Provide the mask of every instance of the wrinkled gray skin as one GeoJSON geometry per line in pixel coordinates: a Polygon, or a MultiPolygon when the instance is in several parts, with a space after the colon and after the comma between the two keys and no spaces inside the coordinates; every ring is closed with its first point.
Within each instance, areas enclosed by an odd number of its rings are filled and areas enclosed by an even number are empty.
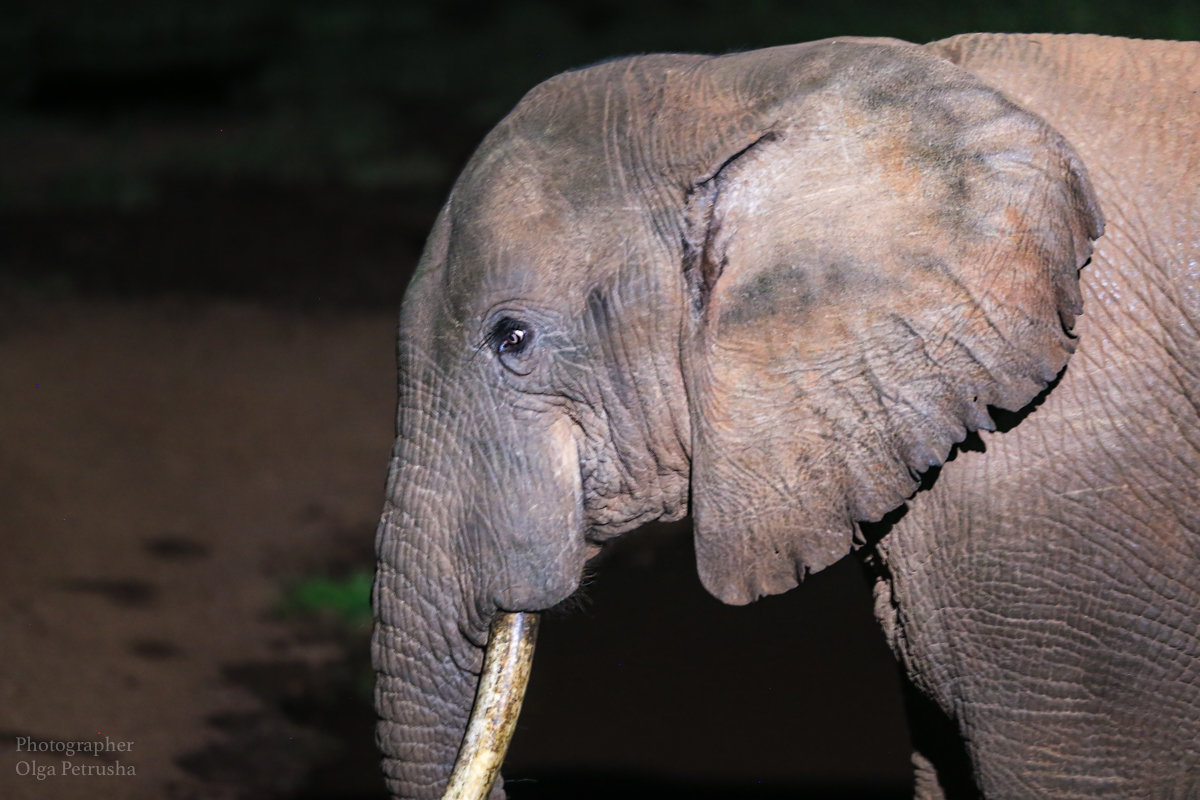
{"type": "MultiPolygon", "coordinates": [[[[866,536],[879,572],[877,615],[912,682],[961,732],[974,783],[988,797],[1200,797],[1200,146],[1200,45],[1081,37],[965,36],[921,48],[896,41],[838,40],[724,56],[641,56],[565,74],[536,87],[486,139],[453,188],[402,307],[398,431],[378,545],[376,662],[380,741],[390,790],[399,797],[439,797],[468,717],[489,619],[498,610],[543,610],[570,595],[600,542],[652,520],[694,515],[699,575],[712,594],[732,604],[783,591],[853,550],[866,536]],[[920,474],[944,462],[934,482],[917,493],[920,474]],[[989,408],[1012,411],[994,433],[989,408]]],[[[918,795],[939,796],[936,754],[916,754],[918,795]]]]}

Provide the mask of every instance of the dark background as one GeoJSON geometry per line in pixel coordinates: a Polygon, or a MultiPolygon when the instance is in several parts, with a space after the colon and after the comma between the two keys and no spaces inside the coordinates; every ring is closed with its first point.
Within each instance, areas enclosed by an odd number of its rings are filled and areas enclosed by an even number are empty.
{"type": "MultiPolygon", "coordinates": [[[[559,71],[616,55],[663,50],[721,52],[841,35],[885,35],[919,42],[973,30],[1079,32],[1185,39],[1200,38],[1200,6],[1194,2],[937,2],[917,5],[876,0],[832,4],[639,0],[408,3],[386,0],[328,2],[60,0],[6,8],[0,20],[0,335],[11,336],[43,309],[149,305],[179,316],[224,303],[286,315],[292,324],[393,314],[448,185],[480,138],[533,84],[559,71]]],[[[870,588],[853,558],[810,580],[800,590],[744,608],[722,607],[698,586],[686,524],[631,536],[601,559],[582,601],[546,620],[530,696],[506,771],[514,797],[681,795],[690,797],[905,796],[910,790],[898,677],[870,616],[870,588]]],[[[323,631],[345,649],[339,670],[306,675],[297,691],[270,690],[272,674],[225,673],[226,680],[259,685],[258,694],[294,722],[332,732],[339,746],[291,755],[286,744],[213,723],[230,742],[206,756],[175,759],[197,781],[194,797],[376,797],[369,710],[353,686],[366,661],[362,635],[323,631]],[[264,759],[303,759],[302,779],[274,786],[258,774],[264,759]]],[[[384,434],[376,455],[378,495],[322,548],[318,541],[303,571],[367,569],[388,444],[384,434]]],[[[9,674],[13,686],[37,686],[39,675],[9,674]]]]}
{"type": "Polygon", "coordinates": [[[145,295],[179,290],[281,303],[395,306],[433,215],[462,163],[483,134],[535,83],[562,70],[617,55],[667,50],[709,52],[747,49],[837,35],[880,35],[922,41],[975,30],[1081,32],[1184,39],[1200,36],[1200,6],[1191,0],[1073,2],[945,0],[919,4],[882,0],[816,4],[778,0],[581,0],[577,2],[449,2],[235,0],[128,2],[108,0],[49,0],[6,11],[0,28],[0,210],[4,215],[0,271],[23,287],[145,295]]]}

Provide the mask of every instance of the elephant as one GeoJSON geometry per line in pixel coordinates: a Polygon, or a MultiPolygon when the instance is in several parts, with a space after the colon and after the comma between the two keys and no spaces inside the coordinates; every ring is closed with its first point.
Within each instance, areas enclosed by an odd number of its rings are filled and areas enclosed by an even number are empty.
{"type": "Polygon", "coordinates": [[[718,600],[737,605],[794,588],[806,577],[855,551],[874,570],[876,616],[908,682],[952,747],[914,727],[914,784],[917,797],[1200,797],[1200,147],[1200,44],[1074,35],[968,34],[921,46],[891,39],[841,38],[716,56],[649,53],[564,73],[535,86],[486,137],[458,177],[435,223],[399,312],[397,428],[377,541],[372,652],[385,783],[395,797],[505,796],[497,774],[540,612],[573,595],[587,562],[610,540],[652,521],[692,518],[699,580],[718,600]]]}

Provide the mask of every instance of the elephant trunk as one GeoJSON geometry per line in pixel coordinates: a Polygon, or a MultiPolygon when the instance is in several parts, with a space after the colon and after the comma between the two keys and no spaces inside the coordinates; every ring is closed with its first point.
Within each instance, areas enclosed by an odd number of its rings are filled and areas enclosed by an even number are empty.
{"type": "MultiPolygon", "coordinates": [[[[377,674],[375,703],[379,718],[376,739],[383,756],[383,772],[389,793],[396,798],[504,798],[502,788],[492,788],[516,723],[530,669],[538,619],[536,614],[495,613],[494,605],[482,608],[461,591],[462,573],[436,544],[439,540],[413,525],[414,517],[389,500],[381,519],[377,540],[377,571],[373,596],[376,619],[372,645],[372,661],[377,674]],[[428,567],[422,571],[405,567],[415,563],[428,567]]],[[[411,491],[411,484],[393,470],[393,480],[411,491]]]]}
{"type": "Polygon", "coordinates": [[[456,599],[452,569],[436,574],[403,568],[406,563],[439,563],[439,559],[416,551],[430,538],[401,535],[403,512],[390,501],[379,524],[377,573],[373,593],[376,621],[372,644],[372,660],[376,673],[375,704],[379,719],[375,738],[383,756],[382,766],[388,791],[393,797],[426,800],[442,796],[466,730],[483,661],[487,619],[473,619],[456,599]]]}

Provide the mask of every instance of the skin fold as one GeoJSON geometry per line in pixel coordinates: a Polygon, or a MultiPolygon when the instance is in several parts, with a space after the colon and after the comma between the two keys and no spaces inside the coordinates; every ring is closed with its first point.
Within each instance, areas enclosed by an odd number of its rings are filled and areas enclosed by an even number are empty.
{"type": "Polygon", "coordinates": [[[440,797],[467,726],[491,620],[499,612],[542,611],[575,592],[585,563],[607,540],[653,520],[694,516],[699,577],[717,598],[738,604],[783,591],[857,548],[877,574],[876,613],[933,730],[954,731],[953,741],[914,729],[918,797],[1192,797],[1200,794],[1200,153],[1200,45],[1075,36],[968,35],[920,47],[892,40],[840,39],[725,56],[645,55],[563,74],[537,87],[488,135],[456,183],[436,223],[400,314],[398,430],[377,542],[375,661],[378,734],[389,789],[396,797],[440,797]]]}

